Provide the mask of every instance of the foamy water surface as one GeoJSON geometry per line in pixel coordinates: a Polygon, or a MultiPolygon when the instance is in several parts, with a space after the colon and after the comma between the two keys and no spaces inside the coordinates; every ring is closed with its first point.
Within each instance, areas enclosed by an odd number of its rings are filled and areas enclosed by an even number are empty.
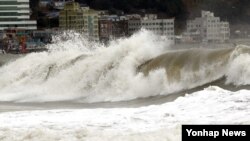
{"type": "MultiPolygon", "coordinates": [[[[48,46],[49,52],[33,53],[0,67],[0,102],[36,103],[69,101],[75,103],[115,102],[134,100],[139,98],[156,96],[170,94],[204,85],[220,79],[225,78],[225,85],[229,84],[235,87],[249,85],[250,71],[249,65],[250,61],[250,50],[248,46],[239,46],[235,48],[210,50],[206,49],[200,49],[176,51],[169,51],[170,42],[165,38],[153,34],[147,31],[142,31],[130,37],[113,41],[108,45],[88,42],[81,35],[74,33],[55,37],[54,43],[48,46]]],[[[188,94],[173,101],[157,105],[150,105],[134,108],[123,107],[82,109],[56,109],[44,110],[30,109],[26,111],[6,111],[0,114],[0,141],[79,141],[85,140],[92,141],[118,140],[173,141],[181,141],[181,124],[250,124],[250,90],[242,90],[234,92],[222,89],[217,86],[211,86],[203,90],[188,94]]]]}

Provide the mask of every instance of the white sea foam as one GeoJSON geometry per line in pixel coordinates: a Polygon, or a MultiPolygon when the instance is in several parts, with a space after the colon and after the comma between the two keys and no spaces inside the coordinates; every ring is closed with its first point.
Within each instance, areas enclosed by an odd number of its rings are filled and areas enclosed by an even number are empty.
{"type": "Polygon", "coordinates": [[[226,76],[227,76],[227,83],[231,83],[237,85],[245,85],[250,84],[250,55],[246,53],[240,55],[233,60],[229,66],[226,76]]]}
{"type": "Polygon", "coordinates": [[[60,110],[38,111],[28,111],[4,113],[0,113],[0,140],[3,141],[54,141],[58,140],[63,141],[78,141],[82,140],[95,141],[106,141],[110,140],[131,141],[133,140],[156,141],[181,141],[181,124],[250,124],[250,107],[249,102],[250,98],[249,91],[243,90],[236,92],[232,92],[216,87],[210,87],[205,90],[181,97],[172,102],[161,105],[154,105],[146,107],[136,108],[93,109],[71,110],[60,110]]]}
{"type": "Polygon", "coordinates": [[[79,100],[87,102],[104,101],[113,101],[135,99],[133,98],[151,96],[160,93],[164,86],[164,80],[163,76],[165,72],[161,70],[154,72],[148,77],[146,77],[141,74],[137,74],[136,69],[139,65],[151,58],[155,57],[165,51],[169,45],[169,43],[165,38],[161,38],[147,31],[142,31],[129,38],[121,39],[113,41],[106,47],[99,44],[90,43],[81,36],[77,34],[72,37],[72,35],[66,36],[69,40],[62,41],[62,39],[57,39],[54,44],[51,45],[47,48],[52,48],[49,52],[37,53],[33,53],[12,63],[0,68],[0,89],[1,101],[18,101],[22,102],[29,101],[35,101],[39,102],[46,101],[79,100]]]}
{"type": "MultiPolygon", "coordinates": [[[[140,65],[151,59],[153,60],[161,54],[168,51],[170,43],[167,39],[156,35],[148,31],[142,30],[131,37],[115,40],[106,45],[90,42],[79,34],[73,32],[65,33],[63,35],[55,37],[53,44],[48,45],[49,51],[40,53],[32,53],[0,68],[0,101],[32,102],[65,101],[85,102],[85,103],[109,101],[122,101],[158,95],[165,95],[185,89],[195,88],[195,87],[212,82],[226,76],[227,82],[237,85],[244,85],[249,84],[250,68],[248,68],[250,61],[249,52],[249,48],[244,46],[240,46],[235,49],[215,50],[208,50],[202,49],[172,53],[172,57],[164,56],[158,61],[164,65],[168,64],[166,68],[162,67],[156,65],[154,70],[145,75],[137,69],[140,65]]],[[[150,67],[155,66],[152,63],[150,67]]]]}

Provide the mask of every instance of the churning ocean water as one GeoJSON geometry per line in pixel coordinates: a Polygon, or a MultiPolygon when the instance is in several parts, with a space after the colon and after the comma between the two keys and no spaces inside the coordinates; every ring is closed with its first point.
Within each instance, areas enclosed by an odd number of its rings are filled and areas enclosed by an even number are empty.
{"type": "Polygon", "coordinates": [[[106,45],[90,42],[77,33],[67,33],[54,38],[54,43],[47,46],[48,52],[32,53],[0,66],[0,112],[0,141],[80,141],[84,140],[91,141],[121,140],[127,141],[131,140],[156,141],[181,141],[181,124],[250,124],[250,91],[248,90],[250,82],[250,47],[242,45],[232,48],[207,49],[202,48],[175,50],[170,49],[171,44],[166,38],[155,35],[148,31],[143,30],[130,37],[115,40],[106,45]],[[176,97],[171,100],[165,97],[172,96],[176,97]],[[67,104],[71,106],[62,106],[67,104]]]}

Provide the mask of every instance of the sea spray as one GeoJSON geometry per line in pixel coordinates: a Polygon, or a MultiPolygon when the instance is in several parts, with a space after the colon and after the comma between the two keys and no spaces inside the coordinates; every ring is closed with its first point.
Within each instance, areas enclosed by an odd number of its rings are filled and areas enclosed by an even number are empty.
{"type": "Polygon", "coordinates": [[[168,40],[153,34],[148,31],[143,30],[129,38],[119,39],[111,42],[107,47],[103,47],[103,45],[92,47],[93,43],[90,43],[86,40],[82,41],[80,36],[76,35],[76,39],[72,39],[59,42],[58,40],[47,48],[55,47],[52,51],[39,53],[33,53],[17,60],[17,61],[5,66],[0,69],[1,74],[0,79],[0,93],[2,101],[34,102],[53,101],[74,100],[86,102],[107,101],[117,101],[133,99],[140,97],[146,97],[159,94],[164,87],[164,70],[159,70],[152,72],[152,76],[146,77],[141,73],[137,73],[137,67],[144,62],[157,56],[168,49],[169,44],[168,40]]]}
{"type": "Polygon", "coordinates": [[[250,59],[244,59],[249,57],[250,48],[246,46],[239,46],[235,48],[211,49],[194,49],[173,51],[168,49],[170,43],[166,38],[154,34],[145,30],[143,30],[128,38],[123,38],[112,41],[106,45],[89,41],[83,36],[77,33],[69,33],[54,37],[54,43],[47,46],[49,52],[32,53],[0,68],[0,89],[1,101],[32,102],[69,101],[87,103],[117,101],[126,101],[139,98],[150,97],[160,95],[166,95],[198,87],[226,77],[228,85],[230,83],[237,85],[248,85],[248,66],[250,59]]]}

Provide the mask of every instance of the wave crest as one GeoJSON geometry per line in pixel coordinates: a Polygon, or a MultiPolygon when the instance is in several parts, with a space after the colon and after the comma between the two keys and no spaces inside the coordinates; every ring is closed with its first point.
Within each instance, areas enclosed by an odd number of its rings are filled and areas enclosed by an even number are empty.
{"type": "Polygon", "coordinates": [[[106,46],[102,44],[94,43],[88,41],[78,34],[67,35],[67,40],[63,37],[57,37],[54,44],[48,46],[49,52],[33,53],[19,59],[0,68],[0,89],[1,101],[36,102],[63,101],[85,102],[86,103],[110,101],[123,101],[159,95],[166,95],[183,90],[194,88],[206,84],[207,84],[226,76],[226,84],[245,85],[249,84],[248,80],[250,73],[248,66],[250,62],[250,58],[249,54],[250,50],[247,46],[239,46],[235,48],[219,49],[194,49],[174,51],[168,50],[170,43],[167,39],[156,35],[146,30],[142,30],[129,38],[125,38],[112,41],[106,46]]]}

